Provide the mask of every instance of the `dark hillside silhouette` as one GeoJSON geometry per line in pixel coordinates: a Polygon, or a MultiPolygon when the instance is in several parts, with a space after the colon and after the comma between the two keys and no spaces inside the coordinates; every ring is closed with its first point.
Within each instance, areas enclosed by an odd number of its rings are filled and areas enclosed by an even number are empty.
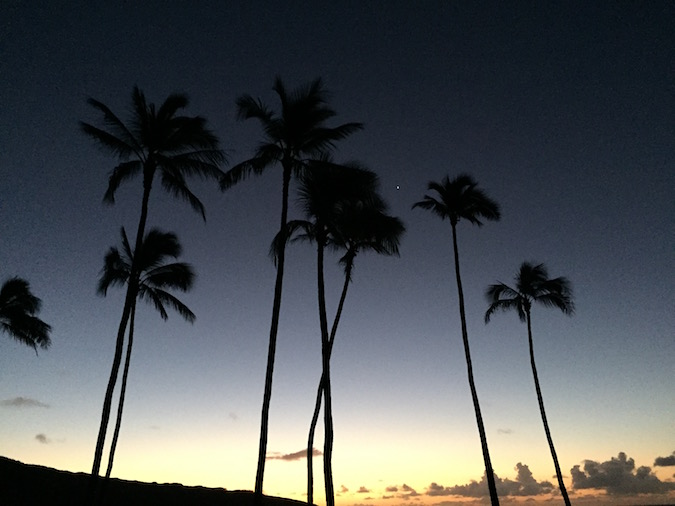
{"type": "MultiPolygon", "coordinates": [[[[41,466],[29,465],[0,456],[0,503],[4,506],[91,506],[85,499],[85,491],[91,478],[89,474],[67,472],[41,466]]],[[[112,479],[107,484],[106,496],[100,506],[252,506],[256,504],[254,492],[246,491],[227,491],[223,489],[194,486],[184,486],[180,484],[162,484],[112,479]]],[[[262,496],[262,506],[305,506],[306,503],[283,498],[262,496]]],[[[101,482],[105,479],[96,477],[101,482]]]]}

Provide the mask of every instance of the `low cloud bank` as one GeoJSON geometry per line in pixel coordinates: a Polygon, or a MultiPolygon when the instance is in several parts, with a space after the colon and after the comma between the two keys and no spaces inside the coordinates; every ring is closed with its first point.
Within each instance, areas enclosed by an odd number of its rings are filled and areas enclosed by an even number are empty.
{"type": "MultiPolygon", "coordinates": [[[[533,476],[527,465],[518,462],[515,468],[517,475],[515,480],[511,480],[507,478],[501,479],[495,473],[495,480],[497,491],[500,496],[532,496],[551,493],[553,489],[552,483],[548,481],[544,481],[538,482],[533,476]]],[[[426,495],[433,496],[447,496],[454,495],[466,497],[478,498],[488,495],[488,487],[485,473],[480,482],[472,481],[468,484],[449,487],[445,487],[434,482],[430,484],[426,491],[426,495]]]]}
{"type": "MultiPolygon", "coordinates": [[[[615,495],[644,494],[653,494],[664,493],[675,489],[675,482],[663,482],[651,472],[651,468],[646,466],[636,468],[634,460],[628,457],[624,452],[620,452],[617,457],[601,463],[590,460],[583,461],[583,471],[580,465],[576,465],[571,470],[573,489],[604,489],[608,494],[615,495]]],[[[658,457],[657,461],[662,458],[664,462],[670,462],[670,457],[658,457]]],[[[658,465],[675,465],[675,464],[660,464],[658,465]]]]}

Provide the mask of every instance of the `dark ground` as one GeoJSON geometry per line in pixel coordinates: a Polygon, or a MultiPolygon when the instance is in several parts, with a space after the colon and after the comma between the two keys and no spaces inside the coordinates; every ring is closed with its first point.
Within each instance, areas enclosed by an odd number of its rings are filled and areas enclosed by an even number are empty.
{"type": "MultiPolygon", "coordinates": [[[[85,498],[89,478],[89,474],[61,471],[46,467],[25,464],[0,456],[0,506],[89,506],[85,498]]],[[[101,506],[256,506],[254,493],[247,491],[226,491],[222,489],[199,487],[189,487],[178,484],[160,484],[110,479],[106,487],[101,506]]],[[[289,499],[263,496],[262,506],[297,506],[307,504],[289,499]]],[[[102,477],[98,485],[105,483],[102,477]]]]}

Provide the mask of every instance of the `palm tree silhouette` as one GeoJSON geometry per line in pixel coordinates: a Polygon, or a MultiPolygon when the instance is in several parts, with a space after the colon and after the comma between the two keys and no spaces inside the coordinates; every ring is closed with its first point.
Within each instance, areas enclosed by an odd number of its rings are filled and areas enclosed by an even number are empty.
{"type": "MultiPolygon", "coordinates": [[[[379,254],[399,256],[399,242],[405,228],[400,219],[386,214],[387,207],[383,200],[376,198],[368,198],[369,202],[364,206],[364,201],[349,201],[342,204],[333,219],[333,246],[346,251],[340,259],[340,263],[344,268],[344,281],[338,305],[330,333],[328,345],[328,354],[330,358],[338,326],[351,280],[355,258],[359,252],[369,250],[379,254]]],[[[315,431],[319,416],[324,388],[324,375],[322,374],[317,391],[314,410],[309,430],[307,450],[308,482],[308,504],[313,504],[313,448],[315,431]]]]}
{"type": "Polygon", "coordinates": [[[544,264],[533,265],[527,262],[523,262],[515,279],[515,288],[510,287],[503,283],[494,284],[489,286],[486,292],[486,297],[491,304],[485,314],[485,322],[488,323],[492,314],[498,310],[517,310],[520,320],[527,323],[528,338],[530,359],[537,397],[545,432],[552,457],[560,490],[566,506],[571,504],[565,487],[545,412],[543,400],[535,362],[531,324],[531,310],[533,301],[547,307],[554,307],[560,309],[564,314],[573,315],[574,307],[570,282],[564,277],[549,279],[547,270],[544,264]]]}
{"type": "Polygon", "coordinates": [[[221,188],[224,190],[253,174],[257,175],[280,163],[282,170],[282,206],[279,232],[282,237],[277,255],[275,288],[269,340],[260,434],[258,461],[255,486],[255,493],[258,498],[262,496],[267,444],[268,425],[277,335],[281,304],[286,242],[284,238],[288,216],[288,200],[291,177],[301,174],[311,160],[320,158],[333,150],[335,143],[363,127],[361,123],[346,123],[336,127],[326,127],[325,122],[336,115],[327,105],[327,94],[319,78],[308,85],[289,92],[278,76],[273,87],[279,98],[281,108],[279,113],[274,112],[259,100],[245,94],[237,100],[238,119],[258,119],[264,131],[264,138],[252,158],[232,167],[221,180],[221,188]]]}
{"type": "MultiPolygon", "coordinates": [[[[137,298],[153,304],[164,321],[169,317],[165,307],[170,306],[192,324],[196,317],[190,309],[167,290],[176,289],[185,292],[191,288],[194,280],[194,273],[191,265],[181,262],[165,263],[166,258],[179,258],[182,249],[175,234],[163,232],[157,229],[152,229],[147,234],[138,251],[137,267],[138,277],[134,284],[138,289],[131,309],[129,327],[129,335],[123,373],[115,427],[109,457],[106,478],[110,476],[120,429],[134,335],[134,326],[137,298]]],[[[127,285],[131,283],[132,268],[134,257],[124,227],[121,231],[122,245],[122,252],[115,247],[111,247],[106,255],[98,286],[98,293],[105,296],[109,287],[119,285],[127,285]]]]}
{"type": "MultiPolygon", "coordinates": [[[[103,115],[103,129],[80,121],[81,130],[118,158],[120,162],[110,173],[107,190],[104,196],[104,202],[113,204],[116,191],[121,183],[140,174],[143,188],[140,216],[133,251],[137,252],[144,236],[148,213],[148,203],[155,176],[159,175],[162,186],[173,195],[187,201],[204,218],[204,208],[201,202],[190,190],[185,177],[193,176],[218,179],[223,175],[218,166],[224,159],[224,152],[218,148],[218,139],[206,126],[206,120],[198,116],[183,116],[178,113],[188,105],[188,97],[182,94],[171,94],[158,109],[152,103],[147,104],[144,94],[135,86],[132,93],[132,116],[126,124],[105,105],[91,97],[87,102],[103,115]]],[[[132,262],[130,280],[128,284],[122,316],[118,330],[114,358],[106,391],[92,469],[92,477],[98,475],[100,467],[114,389],[121,361],[124,336],[135,298],[138,267],[132,262]]]]}
{"type": "Polygon", "coordinates": [[[4,282],[0,290],[0,329],[19,342],[31,347],[37,353],[37,347],[48,349],[51,343],[50,337],[51,327],[36,316],[41,310],[41,300],[31,293],[28,281],[18,277],[12,277],[4,282]]]}
{"type": "MultiPolygon", "coordinates": [[[[314,425],[318,419],[322,391],[324,402],[324,481],[328,506],[334,506],[334,492],[332,476],[332,454],[333,438],[330,357],[339,318],[346,294],[345,285],[331,333],[328,332],[325,292],[324,265],[326,247],[345,248],[349,252],[343,257],[347,273],[347,285],[354,258],[360,247],[364,247],[367,240],[373,241],[373,237],[366,237],[366,216],[370,210],[370,226],[376,221],[375,213],[380,212],[380,224],[387,218],[383,212],[386,206],[377,192],[377,175],[353,163],[341,166],[323,160],[308,167],[300,177],[299,201],[307,219],[289,221],[287,234],[280,237],[280,241],[300,230],[303,232],[295,239],[304,239],[315,243],[317,248],[317,282],[322,351],[322,373],[308,446],[308,502],[313,500],[312,454],[314,425]],[[364,223],[358,234],[356,221],[360,215],[364,223]]],[[[378,245],[382,250],[388,248],[397,251],[397,238],[378,245]]]]}
{"type": "Polygon", "coordinates": [[[478,186],[471,176],[462,174],[451,180],[446,176],[441,183],[431,181],[428,185],[428,190],[435,192],[435,196],[426,194],[422,200],[414,204],[412,208],[419,207],[430,211],[443,219],[448,219],[451,223],[456,278],[458,293],[462,335],[470,387],[486,470],[486,477],[492,506],[497,506],[499,502],[495,483],[493,470],[489,454],[487,440],[474,381],[466,323],[465,305],[461,278],[456,228],[459,221],[463,219],[474,225],[482,226],[482,219],[497,221],[500,217],[499,205],[487,196],[478,186]]]}

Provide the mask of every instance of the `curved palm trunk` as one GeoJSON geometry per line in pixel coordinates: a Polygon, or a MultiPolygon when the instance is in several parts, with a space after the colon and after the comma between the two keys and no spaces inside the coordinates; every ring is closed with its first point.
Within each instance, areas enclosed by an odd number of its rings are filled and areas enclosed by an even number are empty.
{"type": "MultiPolygon", "coordinates": [[[[313,504],[313,447],[315,431],[320,411],[322,397],[324,393],[324,374],[322,373],[318,388],[313,415],[309,430],[307,452],[308,480],[307,488],[308,504],[313,504]]],[[[338,325],[344,305],[351,277],[352,263],[350,262],[347,266],[345,272],[345,280],[337,310],[331,330],[329,342],[329,360],[331,354],[338,325]]]]}
{"type": "Polygon", "coordinates": [[[456,232],[456,226],[453,222],[452,227],[452,231],[456,278],[458,291],[462,335],[467,365],[468,378],[475,412],[486,470],[486,475],[492,506],[498,506],[499,503],[493,471],[489,454],[487,441],[474,380],[468,339],[463,292],[460,273],[459,260],[456,232]]]}
{"type": "Polygon", "coordinates": [[[528,310],[526,314],[527,318],[528,336],[530,359],[537,397],[545,432],[552,457],[560,490],[566,506],[571,506],[570,500],[567,493],[562,476],[557,456],[552,439],[545,412],[544,405],[539,382],[535,363],[531,325],[530,313],[528,310]]]}
{"type": "Polygon", "coordinates": [[[262,500],[264,472],[265,468],[271,394],[277,335],[280,313],[286,242],[285,238],[288,209],[288,200],[291,172],[291,163],[287,161],[282,164],[283,168],[282,207],[280,230],[281,238],[281,245],[277,259],[277,270],[274,295],[272,318],[269,341],[264,394],[261,418],[261,426],[257,469],[255,487],[255,494],[258,501],[262,500]]]}
{"type": "Polygon", "coordinates": [[[149,197],[152,185],[153,168],[151,166],[144,174],[142,205],[133,256],[130,275],[122,318],[119,326],[113,363],[109,380],[105,395],[101,421],[92,469],[92,478],[99,474],[106,434],[110,416],[113,393],[120,367],[125,333],[131,310],[137,296],[137,272],[138,268],[136,264],[137,253],[141,244],[147,220],[149,197]]]}
{"type": "Polygon", "coordinates": [[[133,342],[136,304],[134,303],[131,310],[129,325],[129,334],[127,348],[123,373],[115,427],[109,455],[108,464],[105,477],[109,479],[113,465],[114,457],[120,429],[121,425],[126,388],[133,342]]]}
{"type": "Polygon", "coordinates": [[[324,254],[324,246],[323,241],[320,237],[317,241],[318,260],[317,263],[318,297],[320,322],[322,343],[322,371],[324,398],[324,453],[323,457],[324,477],[326,501],[326,506],[334,506],[334,493],[332,473],[332,454],[333,438],[332,405],[330,375],[330,361],[331,343],[329,339],[326,312],[325,289],[323,268],[324,254]]]}

